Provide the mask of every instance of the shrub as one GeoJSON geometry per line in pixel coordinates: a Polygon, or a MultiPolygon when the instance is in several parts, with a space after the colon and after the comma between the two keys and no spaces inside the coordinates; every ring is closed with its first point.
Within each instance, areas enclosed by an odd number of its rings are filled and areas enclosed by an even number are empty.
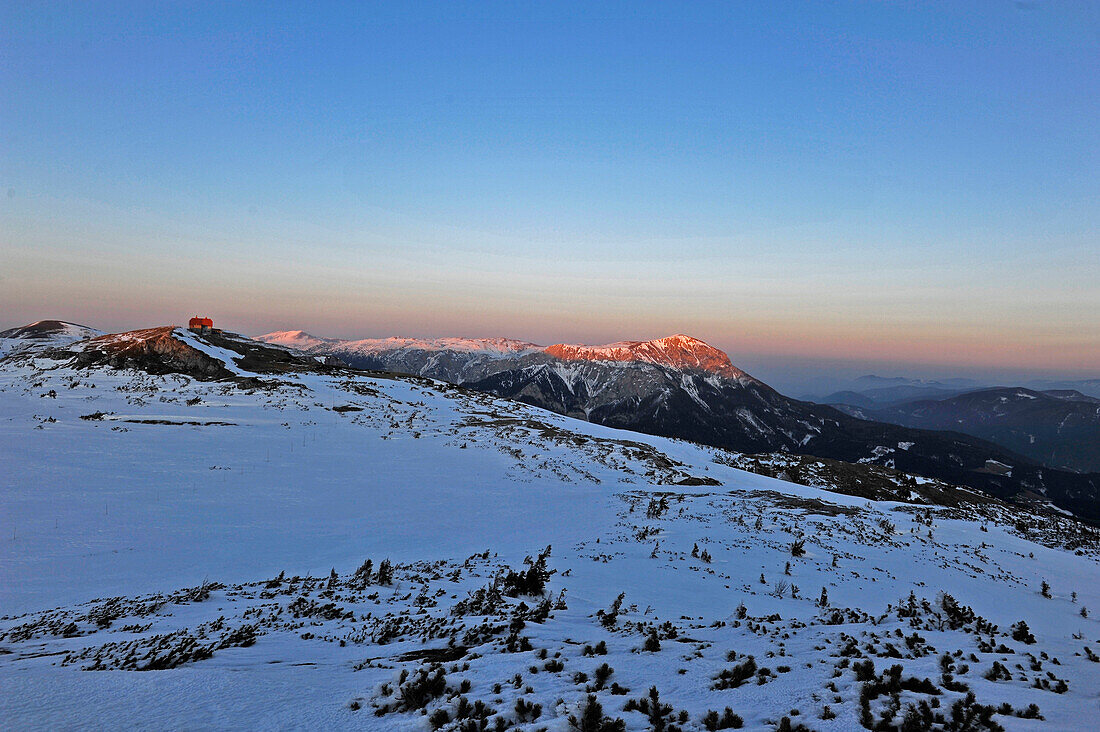
{"type": "Polygon", "coordinates": [[[649,689],[648,695],[637,700],[630,699],[624,707],[624,711],[638,711],[647,716],[652,730],[659,732],[672,729],[669,724],[674,712],[672,705],[663,704],[660,700],[658,689],[654,686],[649,689]]]}
{"type": "Polygon", "coordinates": [[[993,665],[990,670],[983,674],[984,678],[991,681],[1005,680],[1008,681],[1012,680],[1012,674],[1007,668],[998,661],[994,661],[993,665]]]}
{"type": "Polygon", "coordinates": [[[254,645],[257,636],[256,631],[258,626],[254,624],[245,624],[234,630],[222,638],[218,646],[219,650],[231,647],[249,647],[254,645]]]}
{"type": "Polygon", "coordinates": [[[584,656],[607,655],[607,649],[605,641],[600,640],[595,646],[587,645],[584,647],[583,654],[584,656]]]}
{"type": "Polygon", "coordinates": [[[440,708],[433,712],[429,718],[429,722],[433,730],[439,730],[450,721],[449,713],[444,709],[440,708]]]}
{"type": "Polygon", "coordinates": [[[515,710],[517,721],[522,723],[537,720],[542,712],[542,705],[533,703],[527,702],[522,698],[518,698],[515,705],[515,710]]]}
{"type": "Polygon", "coordinates": [[[852,668],[855,674],[856,681],[865,682],[875,679],[875,668],[872,660],[868,659],[864,661],[852,664],[852,668]]]}
{"type": "Polygon", "coordinates": [[[717,730],[734,729],[740,729],[743,725],[743,721],[741,717],[733,712],[730,707],[726,707],[724,711],[720,716],[717,711],[711,710],[705,715],[702,721],[705,728],[710,732],[716,732],[717,730]]]}
{"type": "Polygon", "coordinates": [[[625,597],[625,593],[620,593],[607,611],[602,610],[596,611],[601,623],[605,627],[611,627],[615,625],[625,597]]]}
{"type": "Polygon", "coordinates": [[[1035,644],[1036,640],[1025,621],[1022,620],[1011,626],[1013,640],[1027,644],[1035,644]]]}
{"type": "Polygon", "coordinates": [[[524,561],[528,569],[519,571],[509,570],[502,583],[504,594],[510,597],[524,596],[540,596],[544,594],[546,584],[552,573],[547,568],[547,561],[551,552],[550,545],[534,559],[527,557],[524,561]]]}
{"type": "Polygon", "coordinates": [[[964,699],[957,700],[951,707],[951,719],[945,729],[950,730],[975,730],[982,729],[994,732],[1003,732],[1004,728],[996,722],[991,719],[996,710],[993,706],[977,704],[974,693],[970,692],[964,699]]]}
{"type": "MultiPolygon", "coordinates": [[[[373,568],[373,564],[372,560],[368,558],[356,571],[353,576],[352,582],[361,588],[365,587],[371,583],[373,568]]],[[[280,577],[284,576],[280,573],[280,577]]]]}
{"type": "Polygon", "coordinates": [[[729,669],[722,670],[714,679],[715,683],[710,687],[714,690],[721,690],[737,688],[753,677],[757,671],[757,665],[753,657],[750,656],[743,662],[729,669]]]}
{"type": "Polygon", "coordinates": [[[431,701],[443,695],[446,689],[446,679],[442,667],[436,667],[433,674],[422,668],[402,684],[398,693],[401,707],[406,710],[413,710],[422,709],[431,701]]]}
{"type": "Polygon", "coordinates": [[[593,674],[595,683],[594,690],[602,690],[605,686],[608,680],[614,672],[613,668],[606,663],[603,663],[594,670],[593,674]]]}
{"type": "Polygon", "coordinates": [[[585,703],[579,710],[578,714],[569,716],[568,721],[571,729],[577,732],[626,732],[625,722],[620,718],[613,719],[604,715],[602,706],[598,701],[596,695],[589,694],[585,703]]]}
{"type": "Polygon", "coordinates": [[[387,586],[393,584],[393,570],[392,565],[389,559],[385,559],[378,565],[377,584],[387,586]]]}

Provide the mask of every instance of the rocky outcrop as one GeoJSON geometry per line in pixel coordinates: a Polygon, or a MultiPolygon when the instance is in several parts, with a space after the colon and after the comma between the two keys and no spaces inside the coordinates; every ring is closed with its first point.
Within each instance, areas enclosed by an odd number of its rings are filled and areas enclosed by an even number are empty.
{"type": "Polygon", "coordinates": [[[222,361],[211,356],[175,337],[173,327],[165,326],[96,337],[82,344],[80,350],[75,353],[73,361],[77,367],[108,366],[114,368],[132,368],[154,374],[179,373],[204,381],[232,378],[234,374],[222,361]]]}

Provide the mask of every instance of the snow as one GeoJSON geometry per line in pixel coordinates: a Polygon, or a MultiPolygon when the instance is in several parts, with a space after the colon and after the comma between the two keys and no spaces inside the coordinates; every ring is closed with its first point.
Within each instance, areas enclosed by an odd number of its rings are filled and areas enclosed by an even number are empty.
{"type": "Polygon", "coordinates": [[[332,339],[319,338],[300,330],[267,333],[254,339],[258,341],[304,351],[333,342],[332,339]]]}
{"type": "Polygon", "coordinates": [[[65,347],[73,343],[100,335],[101,332],[89,327],[63,321],[39,321],[32,324],[0,333],[0,357],[16,353],[31,353],[51,348],[65,347]]]}
{"type": "Polygon", "coordinates": [[[988,459],[985,466],[987,470],[1010,477],[1012,473],[1012,466],[996,460],[988,459]]]}
{"type": "MultiPolygon", "coordinates": [[[[342,341],[327,339],[318,339],[311,347],[323,344],[335,344],[339,350],[364,355],[384,353],[395,351],[452,351],[498,358],[511,357],[529,352],[538,352],[543,348],[535,344],[504,338],[459,338],[453,337],[426,339],[399,337],[391,337],[382,339],[367,339],[342,341]]],[[[277,333],[264,336],[259,336],[256,340],[292,345],[277,337],[284,335],[277,333]]]]}
{"type": "MultiPolygon", "coordinates": [[[[891,453],[896,452],[894,448],[879,445],[872,449],[872,456],[866,458],[862,458],[857,461],[860,463],[873,463],[882,459],[891,453]]],[[[904,450],[909,448],[900,448],[904,450]]]]}
{"type": "MultiPolygon", "coordinates": [[[[696,338],[680,334],[664,338],[646,341],[624,341],[598,346],[575,344],[557,344],[547,347],[524,341],[505,338],[434,338],[430,339],[395,337],[378,339],[346,340],[319,338],[299,330],[275,332],[255,337],[260,341],[305,351],[325,353],[340,356],[368,356],[392,358],[422,352],[449,354],[472,360],[467,366],[479,364],[479,360],[500,361],[536,354],[545,354],[564,362],[595,361],[607,365],[627,367],[639,363],[654,364],[678,370],[704,371],[717,378],[710,383],[717,385],[720,379],[734,380],[746,384],[757,380],[733,366],[725,353],[696,338]]],[[[425,373],[439,364],[434,358],[419,371],[425,373]]]]}
{"type": "Polygon", "coordinates": [[[239,376],[248,376],[252,373],[240,368],[236,359],[242,358],[239,353],[213,345],[192,331],[182,328],[175,328],[172,333],[176,339],[200,351],[205,354],[223,362],[228,370],[239,376]]]}
{"type": "Polygon", "coordinates": [[[710,371],[731,379],[754,381],[751,377],[733,365],[725,353],[698,339],[681,334],[648,341],[624,341],[598,346],[575,344],[558,344],[548,347],[545,352],[557,358],[569,361],[575,360],[598,361],[607,363],[624,362],[637,362],[650,363],[677,369],[686,369],[710,371]]]}
{"type": "MultiPolygon", "coordinates": [[[[901,663],[907,676],[940,680],[939,654],[961,648],[970,673],[956,673],[984,703],[1039,704],[1047,724],[997,715],[1007,729],[1085,729],[1100,686],[1100,665],[1084,657],[1084,646],[1098,650],[1099,621],[1079,616],[1081,606],[1100,612],[1100,567],[1093,553],[1045,547],[1017,533],[1015,513],[876,502],[750,474],[716,461],[713,448],[607,428],[421,379],[281,373],[283,385],[267,390],[103,368],[78,370],[40,360],[0,364],[0,602],[0,714],[7,728],[353,728],[428,730],[427,718],[415,712],[374,713],[394,699],[382,689],[423,665],[401,654],[446,646],[446,637],[402,632],[384,645],[369,640],[387,613],[406,622],[461,621],[468,630],[484,621],[502,628],[446,672],[448,683],[472,682],[466,695],[512,717],[517,697],[543,705],[541,717],[524,728],[566,729],[598,665],[607,662],[627,695],[596,691],[605,711],[637,730],[648,728],[641,713],[622,710],[656,684],[663,701],[689,713],[688,729],[700,729],[704,712],[729,706],[745,719],[745,729],[770,729],[794,708],[813,730],[858,730],[860,683],[838,666],[844,633],[881,649],[890,641],[912,658],[873,657],[877,671],[901,663]],[[505,653],[499,646],[522,601],[533,608],[539,598],[506,598],[495,615],[454,615],[455,603],[550,544],[548,595],[568,606],[521,628],[533,650],[505,653]],[[106,665],[126,660],[107,643],[152,644],[153,635],[178,631],[220,638],[219,617],[228,629],[258,624],[255,645],[217,649],[211,658],[160,671],[84,671],[98,652],[106,665]],[[981,652],[972,632],[920,627],[919,634],[936,652],[910,655],[902,638],[916,631],[893,610],[912,592],[934,604],[944,591],[1000,627],[996,638],[1015,653],[981,652]],[[128,611],[103,629],[83,618],[113,597],[146,601],[206,582],[225,583],[202,602],[174,598],[145,616],[128,611]],[[711,689],[731,650],[772,670],[776,678],[730,690],[711,689]],[[352,590],[350,577],[366,557],[398,563],[395,585],[352,590]],[[287,607],[299,598],[338,604],[353,618],[292,617],[287,607]],[[824,586],[831,607],[859,609],[870,615],[830,626],[814,602],[824,586]],[[641,650],[648,629],[668,622],[677,629],[655,653],[641,650]],[[319,579],[294,583],[290,595],[264,588],[280,572],[319,579]],[[51,613],[77,623],[81,634],[67,638],[46,630],[51,613]],[[1039,642],[1028,646],[1002,635],[1024,618],[1039,642]],[[991,682],[980,676],[1002,657],[1015,674],[1012,681],[991,682]],[[1065,694],[1031,687],[1047,670],[1070,684],[1065,694]],[[595,617],[625,592],[623,613],[611,629],[595,617]],[[1033,673],[1025,652],[1059,658],[1033,673]],[[337,600],[322,595],[331,568],[338,572],[337,600]],[[774,592],[783,580],[801,588],[799,598],[774,592]],[[583,656],[583,647],[606,642],[607,656],[583,656]],[[792,558],[790,543],[804,538],[806,555],[792,558]],[[685,478],[708,479],[717,485],[676,485],[685,478]],[[709,564],[691,555],[696,545],[714,557],[709,564]],[[1054,590],[1050,600],[1037,592],[1044,579],[1054,590]],[[560,653],[563,672],[545,668],[560,653]],[[826,703],[837,718],[819,719],[826,703]],[[663,495],[669,507],[650,515],[663,495]]],[[[175,335],[239,371],[232,354],[178,330],[175,335]]],[[[458,693],[429,702],[428,709],[456,709],[458,693]]],[[[944,692],[944,710],[963,694],[944,692]]]]}

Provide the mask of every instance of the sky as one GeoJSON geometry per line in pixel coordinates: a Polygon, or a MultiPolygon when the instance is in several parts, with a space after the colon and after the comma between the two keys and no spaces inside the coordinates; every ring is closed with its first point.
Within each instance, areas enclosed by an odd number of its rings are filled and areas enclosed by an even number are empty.
{"type": "Polygon", "coordinates": [[[1079,2],[406,3],[29,3],[0,0],[0,328],[56,317],[114,331],[184,321],[197,313],[239,333],[302,329],[322,336],[506,336],[538,342],[603,342],[689,333],[723,349],[749,373],[796,392],[824,374],[939,376],[1100,376],[1100,3],[1079,2]]]}

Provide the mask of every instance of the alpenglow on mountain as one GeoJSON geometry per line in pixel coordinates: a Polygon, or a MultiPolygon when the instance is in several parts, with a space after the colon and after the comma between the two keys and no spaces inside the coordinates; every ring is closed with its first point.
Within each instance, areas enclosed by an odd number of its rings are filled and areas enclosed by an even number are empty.
{"type": "Polygon", "coordinates": [[[363,358],[376,358],[390,365],[405,365],[416,368],[411,373],[454,382],[457,374],[448,372],[440,362],[433,362],[431,366],[418,366],[423,355],[451,353],[460,354],[472,362],[536,356],[541,355],[565,361],[593,361],[624,364],[644,363],[683,370],[710,371],[727,378],[747,378],[747,374],[733,366],[727,354],[700,340],[683,334],[647,341],[623,341],[600,346],[561,343],[545,347],[529,342],[504,338],[445,338],[425,339],[394,337],[379,339],[347,340],[323,338],[298,330],[271,333],[255,337],[258,341],[285,346],[308,352],[321,352],[341,357],[350,362],[363,358]]]}
{"type": "Polygon", "coordinates": [[[681,335],[649,341],[626,341],[600,346],[558,344],[548,348],[517,340],[447,338],[426,340],[399,338],[347,341],[317,338],[299,330],[258,336],[257,340],[335,357],[354,367],[419,375],[449,382],[608,426],[687,440],[746,453],[786,452],[858,463],[870,463],[978,489],[999,497],[1032,495],[1093,520],[1100,520],[1100,474],[1075,474],[1044,468],[1030,459],[977,437],[859,419],[832,407],[788,398],[735,366],[724,352],[698,339],[681,335]]]}

